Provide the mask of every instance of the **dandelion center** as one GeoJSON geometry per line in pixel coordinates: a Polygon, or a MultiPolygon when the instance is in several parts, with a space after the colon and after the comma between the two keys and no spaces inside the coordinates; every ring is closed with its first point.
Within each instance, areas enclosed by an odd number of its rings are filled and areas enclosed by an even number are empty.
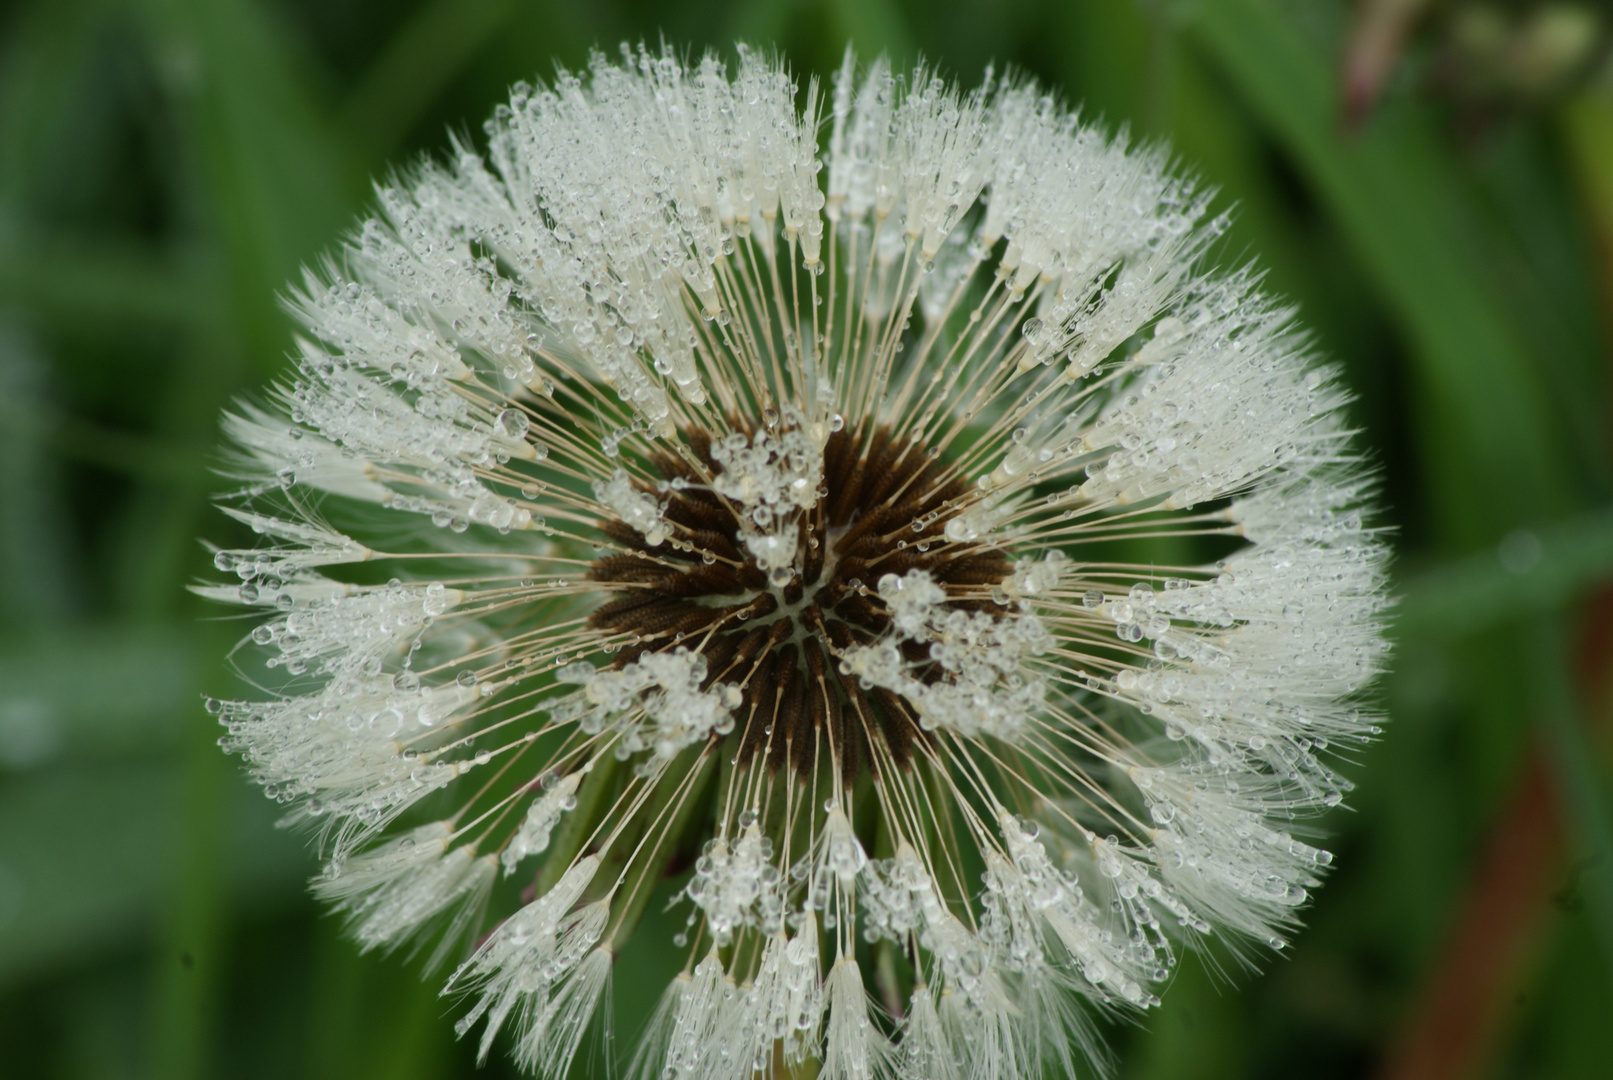
{"type": "MultiPolygon", "coordinates": [[[[601,522],[601,531],[624,550],[593,562],[590,578],[622,586],[626,595],[606,603],[589,617],[593,626],[629,636],[615,663],[624,666],[648,651],[681,646],[700,654],[707,672],[702,685],[731,684],[739,755],[764,757],[771,771],[793,766],[807,780],[825,757],[850,781],[863,766],[877,773],[881,759],[903,769],[923,731],[911,705],[883,686],[865,689],[835,658],[879,640],[891,629],[891,612],[878,590],[919,570],[944,593],[942,609],[1003,613],[988,595],[1012,570],[1009,560],[994,547],[953,545],[943,532],[967,485],[935,455],[886,427],[831,432],[822,455],[822,479],[809,510],[798,518],[791,559],[763,568],[743,540],[748,530],[771,524],[771,510],[744,520],[745,508],[722,495],[724,466],[713,453],[712,436],[701,429],[684,432],[690,459],[661,454],[652,461],[660,481],[644,493],[664,489],[667,495],[656,543],[620,519],[601,522]]],[[[737,425],[719,452],[726,460],[773,440],[737,425]]],[[[916,642],[903,642],[904,657],[927,684],[942,678],[941,669],[916,642]]]]}

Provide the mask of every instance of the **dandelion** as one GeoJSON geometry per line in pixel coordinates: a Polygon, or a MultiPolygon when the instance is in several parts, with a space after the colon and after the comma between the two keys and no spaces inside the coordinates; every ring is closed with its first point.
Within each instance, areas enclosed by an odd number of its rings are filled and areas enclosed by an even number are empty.
{"type": "Polygon", "coordinates": [[[488,124],[485,156],[464,145],[378,189],[379,212],[289,298],[306,331],[292,380],[226,418],[243,487],[229,512],[267,544],[215,554],[230,582],[198,591],[267,612],[251,636],[268,696],[209,704],[259,781],[317,833],[329,862],[315,890],[347,915],[363,948],[432,950],[485,1053],[501,1037],[537,1076],[563,1078],[602,1008],[611,970],[661,880],[688,920],[676,940],[688,957],[632,1058],[639,1077],[746,1077],[815,1068],[827,1078],[1030,1077],[1104,1060],[1092,1018],[1150,1008],[1182,949],[1217,934],[1241,948],[1281,947],[1330,856],[1302,839],[1305,816],[1340,801],[1347,787],[1329,757],[1375,731],[1358,700],[1383,658],[1384,546],[1363,518],[1372,492],[1340,414],[1347,396],[1252,270],[1216,271],[1205,256],[1225,223],[1164,155],[1083,122],[1025,80],[994,77],[965,93],[922,67],[906,76],[849,57],[827,90],[741,48],[736,66],[638,49],[515,93],[488,124]]]}

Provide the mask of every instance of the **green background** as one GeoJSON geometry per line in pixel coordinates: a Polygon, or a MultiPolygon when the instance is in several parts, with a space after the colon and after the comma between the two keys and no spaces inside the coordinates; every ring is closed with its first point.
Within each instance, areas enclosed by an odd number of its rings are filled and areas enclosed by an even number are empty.
{"type": "MultiPolygon", "coordinates": [[[[776,43],[798,71],[832,71],[847,40],[906,62],[925,55],[968,82],[990,61],[1017,66],[1142,138],[1162,137],[1237,210],[1225,257],[1257,255],[1359,395],[1353,413],[1382,472],[1397,554],[1397,658],[1378,691],[1390,718],[1382,739],[1347,764],[1359,790],[1326,821],[1337,866],[1292,949],[1250,973],[1224,957],[1185,963],[1157,1012],[1111,1032],[1122,1077],[1606,1077],[1613,1073],[1613,848],[1609,809],[1613,532],[1609,500],[1609,303],[1613,290],[1613,79],[1594,71],[1549,93],[1464,99],[1442,88],[1437,18],[1413,40],[1378,109],[1355,130],[1342,122],[1337,85],[1352,9],[1331,0],[999,0],[779,0],[771,3],[476,0],[41,0],[0,4],[0,1076],[401,1080],[473,1075],[470,1047],[454,1043],[451,1011],[405,962],[360,957],[302,890],[314,860],[220,750],[201,693],[239,693],[226,656],[246,627],[183,592],[211,564],[197,537],[244,542],[211,506],[220,407],[285,371],[290,332],[275,291],[346,228],[389,163],[445,149],[449,127],[474,132],[510,84],[631,38],[727,48],[735,38],[776,43]]],[[[616,1011],[626,1025],[656,988],[627,964],[654,965],[665,946],[642,936],[617,969],[616,1011]]],[[[483,1077],[512,1074],[496,1056],[483,1077]]]]}

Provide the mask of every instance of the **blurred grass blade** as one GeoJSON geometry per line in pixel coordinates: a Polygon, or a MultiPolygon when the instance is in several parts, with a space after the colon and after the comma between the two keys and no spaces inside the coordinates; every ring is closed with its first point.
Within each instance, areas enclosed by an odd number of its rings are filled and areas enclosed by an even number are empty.
{"type": "Polygon", "coordinates": [[[1613,973],[1613,796],[1608,783],[1608,756],[1589,739],[1570,671],[1568,650],[1561,619],[1548,616],[1538,620],[1531,638],[1535,651],[1533,670],[1546,729],[1553,744],[1568,833],[1575,840],[1584,861],[1581,877],[1588,902],[1590,920],[1603,951],[1606,970],[1613,973]]]}
{"type": "Polygon", "coordinates": [[[184,714],[198,708],[194,692],[196,662],[192,636],[181,627],[160,627],[53,634],[14,643],[0,653],[0,768],[31,769],[62,757],[76,760],[164,756],[170,754],[184,714]]]}
{"type": "MultiPolygon", "coordinates": [[[[178,442],[200,441],[216,431],[218,411],[233,393],[283,369],[289,326],[274,299],[301,263],[314,257],[342,227],[362,188],[356,160],[341,143],[276,15],[260,0],[146,0],[154,65],[164,74],[185,147],[228,280],[233,305],[179,351],[159,431],[178,442]]],[[[213,1022],[226,973],[219,956],[228,932],[227,877],[220,859],[225,850],[253,850],[226,844],[222,826],[232,785],[231,766],[218,754],[211,725],[194,713],[175,785],[185,800],[164,897],[162,927],[152,969],[154,1004],[149,1071],[168,1080],[197,1080],[209,1072],[213,1022]]],[[[207,477],[199,471],[191,484],[160,491],[147,488],[131,508],[124,552],[129,607],[149,617],[176,605],[186,571],[195,565],[195,551],[183,543],[200,529],[207,477]]]]}
{"type": "MultiPolygon", "coordinates": [[[[58,463],[40,452],[47,449],[64,460],[90,463],[107,471],[162,482],[182,481],[196,476],[198,464],[213,444],[181,449],[139,433],[109,428],[61,412],[46,399],[37,368],[31,368],[25,356],[19,356],[16,335],[0,324],[0,444],[8,448],[0,457],[0,471],[8,476],[0,485],[59,483],[58,463]]],[[[3,504],[9,507],[8,522],[15,530],[41,520],[32,498],[5,495],[3,504]]],[[[42,558],[61,555],[60,545],[53,540],[36,542],[25,555],[7,555],[6,564],[19,571],[42,558]]]]}
{"type": "Polygon", "coordinates": [[[27,309],[39,324],[55,323],[80,333],[87,319],[92,328],[127,334],[129,328],[118,321],[127,317],[183,322],[195,317],[195,305],[172,268],[141,246],[83,233],[70,240],[45,228],[40,206],[82,186],[83,137],[98,135],[106,119],[96,107],[115,91],[104,84],[111,79],[100,51],[106,29],[106,3],[59,0],[10,7],[0,41],[0,301],[27,309]]]}
{"type": "Polygon", "coordinates": [[[76,0],[59,0],[55,2],[13,6],[6,14],[8,34],[0,51],[0,208],[14,213],[47,182],[44,165],[56,141],[76,128],[66,119],[74,109],[76,93],[89,75],[99,22],[95,9],[101,5],[76,0]]]}
{"type": "Polygon", "coordinates": [[[1613,64],[1610,64],[1591,87],[1566,104],[1560,116],[1560,128],[1569,163],[1575,174],[1583,204],[1591,221],[1600,265],[1600,288],[1605,332],[1613,336],[1613,64]]]}
{"type": "Polygon", "coordinates": [[[218,751],[211,719],[192,711],[181,742],[172,796],[178,803],[173,839],[174,857],[162,891],[162,907],[152,971],[157,1006],[152,1015],[150,1052],[154,1073],[177,1080],[199,1080],[212,1074],[220,1006],[218,988],[224,984],[228,965],[225,944],[231,915],[221,857],[229,850],[225,827],[231,766],[218,751]]]}
{"type": "MultiPolygon", "coordinates": [[[[253,0],[148,0],[155,54],[184,122],[183,127],[227,254],[239,318],[263,375],[279,370],[288,344],[288,324],[276,309],[276,296],[301,263],[317,254],[342,227],[363,189],[362,168],[342,143],[313,93],[282,28],[263,6],[253,0]]],[[[202,409],[211,425],[213,407],[202,409]]]]}
{"type": "Polygon", "coordinates": [[[1367,116],[1395,69],[1412,30],[1429,5],[1429,0],[1362,0],[1357,4],[1343,65],[1344,102],[1348,121],[1358,123],[1367,116]]]}
{"type": "Polygon", "coordinates": [[[168,765],[56,769],[30,776],[7,778],[0,795],[0,982],[9,981],[50,962],[92,952],[141,929],[171,867],[176,818],[173,767],[168,765]]]}
{"type": "Polygon", "coordinates": [[[1493,551],[1476,554],[1425,572],[1407,582],[1395,612],[1398,637],[1448,639],[1476,633],[1497,624],[1557,610],[1597,582],[1613,578],[1613,511],[1601,511],[1535,531],[1519,529],[1507,535],[1493,551]]]}
{"type": "MultiPolygon", "coordinates": [[[[9,425],[0,411],[0,524],[0,619],[45,626],[62,624],[77,606],[77,566],[69,556],[71,548],[58,463],[48,455],[38,433],[9,425]]],[[[0,410],[38,411],[47,392],[45,367],[30,336],[19,327],[0,321],[0,410]]]]}
{"type": "MultiPolygon", "coordinates": [[[[275,300],[288,279],[338,233],[360,190],[360,170],[336,137],[280,24],[255,0],[145,0],[152,64],[162,75],[178,120],[183,164],[195,172],[189,181],[203,204],[209,259],[222,269],[223,286],[197,295],[209,314],[191,338],[177,345],[170,386],[157,419],[157,435],[174,445],[215,445],[219,411],[232,395],[283,370],[291,329],[275,300]]],[[[129,503],[121,565],[115,577],[125,605],[148,616],[173,610],[197,552],[185,542],[200,530],[205,491],[213,482],[199,458],[184,484],[145,485],[129,503]]]]}
{"type": "Polygon", "coordinates": [[[104,240],[67,239],[24,229],[0,232],[0,296],[31,311],[43,320],[81,334],[88,330],[120,336],[129,334],[129,321],[186,326],[199,317],[195,283],[168,259],[136,246],[104,240]]]}
{"type": "Polygon", "coordinates": [[[237,853],[217,868],[227,883],[263,897],[291,898],[308,864],[299,838],[274,827],[278,809],[243,781],[215,746],[217,728],[202,712],[195,693],[198,641],[189,625],[76,631],[12,644],[0,654],[0,784],[0,983],[147,930],[170,888],[191,808],[178,739],[187,729],[222,779],[222,796],[211,801],[212,824],[230,839],[218,849],[237,853]]]}
{"type": "Polygon", "coordinates": [[[1542,940],[1552,929],[1554,901],[1559,904],[1565,848],[1564,823],[1545,741],[1528,740],[1519,772],[1475,853],[1470,874],[1419,992],[1408,1004],[1375,1074],[1376,1080],[1470,1080],[1486,1074],[1485,1066],[1508,1035],[1506,1018],[1529,983],[1542,940]]]}
{"type": "Polygon", "coordinates": [[[384,161],[467,62],[507,22],[516,9],[517,0],[430,0],[418,7],[391,39],[340,108],[346,129],[369,143],[378,161],[384,161]]]}
{"type": "Polygon", "coordinates": [[[1359,137],[1347,140],[1339,129],[1341,112],[1333,64],[1303,37],[1291,18],[1266,0],[1206,0],[1192,9],[1190,27],[1256,113],[1292,154],[1349,239],[1414,344],[1420,382],[1433,392],[1435,409],[1457,443],[1446,447],[1437,432],[1425,432],[1424,452],[1440,459],[1432,493],[1444,517],[1459,522],[1464,540],[1491,538],[1507,526],[1564,508],[1571,502],[1562,446],[1532,361],[1505,309],[1476,269],[1469,196],[1427,115],[1406,105],[1387,107],[1359,137]],[[1481,493],[1493,506],[1481,512],[1481,493]]]}
{"type": "Polygon", "coordinates": [[[836,31],[853,45],[864,64],[882,53],[887,54],[898,72],[907,64],[917,59],[917,50],[901,10],[892,0],[829,0],[828,9],[836,31]]]}
{"type": "Polygon", "coordinates": [[[719,41],[724,37],[730,42],[743,42],[758,47],[770,47],[783,38],[792,8],[792,0],[750,0],[750,2],[735,4],[729,9],[719,41]]]}
{"type": "MultiPolygon", "coordinates": [[[[9,985],[34,972],[112,947],[147,932],[164,898],[179,852],[185,812],[179,767],[172,762],[162,763],[74,765],[7,779],[0,787],[0,985],[9,985]]],[[[277,807],[243,782],[230,781],[217,823],[228,841],[220,847],[232,854],[219,869],[231,892],[261,908],[294,900],[311,865],[299,837],[273,827],[277,807]]]]}

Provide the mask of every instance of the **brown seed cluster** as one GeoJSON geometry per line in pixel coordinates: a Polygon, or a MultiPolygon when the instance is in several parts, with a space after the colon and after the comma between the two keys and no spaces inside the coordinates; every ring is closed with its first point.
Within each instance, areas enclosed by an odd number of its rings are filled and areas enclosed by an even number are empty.
{"type": "MultiPolygon", "coordinates": [[[[589,577],[619,586],[621,594],[591,614],[593,627],[638,637],[615,657],[620,666],[647,652],[683,646],[701,652],[707,663],[707,683],[737,684],[744,692],[732,737],[742,758],[762,754],[773,772],[788,764],[809,778],[823,754],[837,760],[848,782],[864,765],[877,773],[882,760],[904,768],[911,759],[915,741],[926,738],[910,705],[898,695],[840,674],[836,657],[851,645],[871,643],[889,628],[890,614],[872,586],[884,575],[925,569],[948,593],[950,607],[985,610],[991,603],[980,595],[1011,572],[1010,562],[997,550],[949,543],[942,532],[965,487],[917,445],[882,428],[845,429],[831,435],[825,448],[824,481],[817,504],[799,516],[798,571],[783,588],[770,587],[767,574],[751,559],[742,541],[735,506],[711,490],[706,479],[722,472],[711,453],[711,435],[697,428],[684,431],[689,460],[662,453],[650,463],[671,486],[661,498],[673,539],[651,548],[640,532],[615,519],[600,524],[619,551],[594,562],[589,577]]],[[[942,675],[923,644],[908,642],[902,647],[918,678],[931,682],[942,675]]]]}

